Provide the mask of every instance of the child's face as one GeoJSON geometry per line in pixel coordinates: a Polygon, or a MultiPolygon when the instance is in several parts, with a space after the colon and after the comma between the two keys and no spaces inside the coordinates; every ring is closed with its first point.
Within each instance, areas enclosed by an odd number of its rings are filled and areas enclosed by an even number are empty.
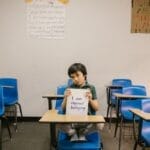
{"type": "Polygon", "coordinates": [[[85,82],[85,75],[83,75],[83,73],[79,71],[75,72],[77,73],[70,74],[72,75],[70,76],[73,81],[74,84],[80,86],[84,84],[85,82]]]}

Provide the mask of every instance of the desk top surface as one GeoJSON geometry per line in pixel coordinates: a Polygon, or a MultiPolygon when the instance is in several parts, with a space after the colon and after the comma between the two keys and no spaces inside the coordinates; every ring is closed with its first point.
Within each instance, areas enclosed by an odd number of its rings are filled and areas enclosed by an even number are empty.
{"type": "Polygon", "coordinates": [[[64,98],[64,95],[60,95],[52,94],[48,94],[41,97],[44,98],[64,98]]]}
{"type": "Polygon", "coordinates": [[[90,123],[104,123],[105,121],[104,117],[101,115],[91,115],[83,116],[79,115],[81,116],[77,115],[67,115],[57,114],[57,110],[53,109],[48,111],[47,111],[39,121],[39,122],[44,123],[87,123],[85,122],[90,123]]]}
{"type": "Polygon", "coordinates": [[[119,87],[119,89],[123,87],[124,86],[114,85],[108,85],[105,87],[113,89],[114,87],[114,89],[118,89],[119,87]]]}
{"type": "Polygon", "coordinates": [[[114,93],[113,95],[118,98],[122,98],[131,99],[136,99],[141,98],[145,99],[150,98],[150,97],[146,96],[138,95],[130,95],[117,93],[114,93]]]}
{"type": "Polygon", "coordinates": [[[144,119],[145,120],[150,120],[150,113],[147,113],[139,109],[131,109],[129,110],[138,116],[144,119]]]}

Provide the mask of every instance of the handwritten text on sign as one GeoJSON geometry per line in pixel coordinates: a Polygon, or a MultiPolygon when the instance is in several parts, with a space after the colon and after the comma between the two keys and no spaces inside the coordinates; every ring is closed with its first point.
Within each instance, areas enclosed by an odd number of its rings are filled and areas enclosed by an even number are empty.
{"type": "Polygon", "coordinates": [[[54,1],[52,4],[51,1],[45,0],[33,0],[32,2],[27,4],[27,31],[30,36],[39,38],[56,39],[60,39],[64,38],[65,26],[65,5],[57,1],[54,1]]]}
{"type": "Polygon", "coordinates": [[[77,115],[87,115],[88,111],[88,101],[86,97],[86,94],[87,90],[85,89],[69,89],[71,90],[71,94],[68,98],[67,101],[66,114],[77,115]]]}

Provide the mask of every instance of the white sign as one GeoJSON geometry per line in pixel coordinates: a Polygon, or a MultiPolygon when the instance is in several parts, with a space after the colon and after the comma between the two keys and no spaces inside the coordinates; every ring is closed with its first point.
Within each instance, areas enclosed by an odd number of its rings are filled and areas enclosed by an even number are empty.
{"type": "Polygon", "coordinates": [[[70,89],[71,91],[71,95],[67,98],[66,113],[66,114],[75,115],[87,115],[88,113],[88,101],[86,96],[86,92],[89,90],[85,89],[70,89]]]}
{"type": "Polygon", "coordinates": [[[30,36],[39,38],[56,39],[62,39],[64,38],[65,26],[65,14],[66,6],[63,4],[55,0],[56,1],[48,0],[33,0],[32,2],[28,3],[27,4],[27,32],[30,36]]]}

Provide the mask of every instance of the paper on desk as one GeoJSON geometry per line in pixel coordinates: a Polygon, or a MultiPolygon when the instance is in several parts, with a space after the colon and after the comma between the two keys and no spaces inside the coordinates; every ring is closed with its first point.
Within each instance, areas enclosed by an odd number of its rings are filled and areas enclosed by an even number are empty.
{"type": "Polygon", "coordinates": [[[86,97],[86,92],[89,90],[85,89],[70,89],[71,91],[71,95],[67,98],[66,113],[66,114],[75,115],[87,115],[88,113],[88,101],[86,97]]]}

